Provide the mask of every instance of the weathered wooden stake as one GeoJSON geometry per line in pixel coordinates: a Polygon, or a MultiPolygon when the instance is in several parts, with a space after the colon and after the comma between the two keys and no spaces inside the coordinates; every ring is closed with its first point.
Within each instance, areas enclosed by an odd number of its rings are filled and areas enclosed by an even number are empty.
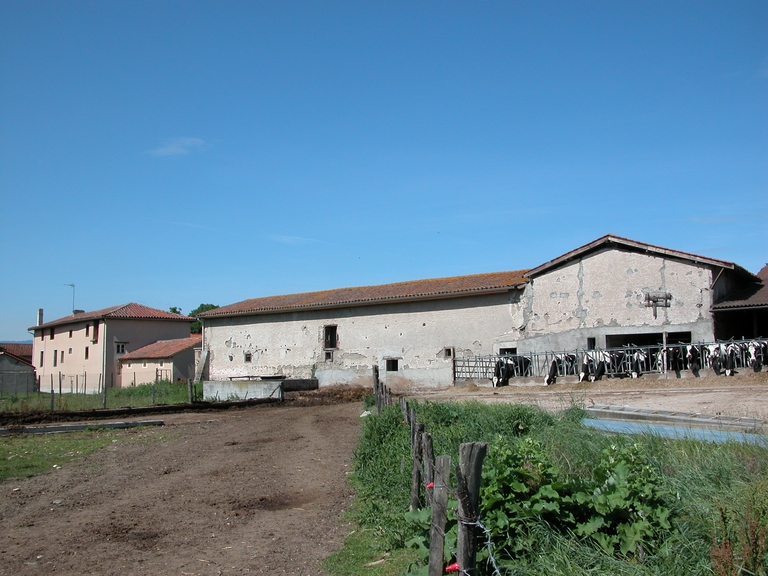
{"type": "Polygon", "coordinates": [[[413,457],[412,477],[410,501],[410,511],[420,508],[421,467],[422,463],[421,435],[424,433],[424,424],[417,424],[415,436],[412,449],[413,457]]]}
{"type": "Polygon", "coordinates": [[[381,414],[381,395],[379,377],[379,373],[378,366],[372,366],[373,380],[373,385],[377,414],[381,414]]]}
{"type": "Polygon", "coordinates": [[[487,452],[487,443],[465,443],[460,446],[459,464],[456,468],[458,507],[458,518],[457,561],[462,571],[472,576],[476,573],[476,533],[477,529],[474,524],[478,518],[477,510],[483,460],[487,452]]]}
{"type": "MultiPolygon", "coordinates": [[[[423,482],[425,487],[434,482],[434,458],[432,440],[431,434],[427,433],[422,433],[422,450],[423,472],[423,482]]],[[[425,495],[426,507],[432,506],[432,490],[425,489],[425,495]]]]}
{"type": "Polygon", "coordinates": [[[449,456],[438,456],[436,460],[432,501],[432,516],[430,534],[430,540],[428,576],[441,576],[444,572],[444,539],[446,520],[450,473],[451,460],[449,456]]]}
{"type": "Polygon", "coordinates": [[[407,423],[409,422],[408,417],[409,419],[408,410],[408,405],[404,395],[399,398],[399,403],[403,414],[403,418],[406,422],[407,423]]]}
{"type": "Polygon", "coordinates": [[[187,385],[188,399],[188,403],[191,404],[193,403],[193,395],[191,379],[187,377],[187,385]]]}

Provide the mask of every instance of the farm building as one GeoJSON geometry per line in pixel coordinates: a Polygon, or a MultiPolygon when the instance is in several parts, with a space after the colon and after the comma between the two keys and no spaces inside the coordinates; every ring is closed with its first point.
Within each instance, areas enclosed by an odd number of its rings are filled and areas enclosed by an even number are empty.
{"type": "Polygon", "coordinates": [[[455,381],[455,366],[457,359],[489,355],[599,348],[660,342],[663,335],[677,342],[711,342],[717,338],[714,305],[763,281],[736,264],[607,235],[532,269],[258,298],[254,298],[203,313],[203,356],[207,361],[208,379],[221,380],[277,375],[300,378],[317,377],[321,386],[338,383],[370,383],[372,367],[378,367],[381,380],[391,387],[446,386],[455,381]]]}
{"type": "Polygon", "coordinates": [[[119,360],[119,368],[121,387],[149,383],[159,380],[177,381],[193,378],[195,369],[195,348],[200,346],[202,335],[194,334],[187,338],[158,341],[121,356],[119,360]]]}
{"type": "Polygon", "coordinates": [[[4,347],[0,349],[0,395],[15,395],[28,394],[37,391],[35,373],[35,369],[27,360],[8,351],[4,347]]]}
{"type": "Polygon", "coordinates": [[[38,311],[38,323],[29,330],[34,331],[33,350],[33,360],[43,390],[59,386],[76,391],[97,392],[105,383],[107,387],[119,386],[119,357],[162,339],[176,339],[189,337],[191,324],[196,319],[133,303],[88,312],[78,311],[71,315],[48,322],[43,322],[42,309],[38,311]]]}

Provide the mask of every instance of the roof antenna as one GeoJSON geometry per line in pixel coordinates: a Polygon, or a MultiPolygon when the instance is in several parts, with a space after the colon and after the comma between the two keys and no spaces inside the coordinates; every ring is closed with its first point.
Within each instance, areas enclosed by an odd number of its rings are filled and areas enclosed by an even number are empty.
{"type": "Polygon", "coordinates": [[[67,286],[71,286],[73,291],[72,304],[72,315],[76,314],[75,305],[75,283],[67,284],[66,283],[63,285],[67,286]]]}

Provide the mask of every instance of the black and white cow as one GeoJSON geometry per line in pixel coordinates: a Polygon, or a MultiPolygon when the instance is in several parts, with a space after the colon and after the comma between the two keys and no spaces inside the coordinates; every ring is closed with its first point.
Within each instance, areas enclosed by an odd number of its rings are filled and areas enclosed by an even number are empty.
{"type": "Polygon", "coordinates": [[[694,345],[686,345],[686,358],[688,367],[691,371],[695,377],[699,378],[699,371],[702,365],[701,362],[701,353],[698,346],[694,345]]]}
{"type": "Polygon", "coordinates": [[[631,378],[639,378],[642,374],[642,370],[647,360],[647,354],[643,349],[637,348],[631,348],[624,354],[629,363],[629,371],[628,373],[631,378]]]}
{"type": "Polygon", "coordinates": [[[510,378],[522,376],[529,376],[532,374],[531,369],[531,359],[524,356],[513,355],[500,357],[497,361],[494,366],[493,386],[508,386],[510,378]]]}
{"type": "Polygon", "coordinates": [[[579,379],[580,383],[586,380],[593,381],[599,381],[606,372],[608,367],[611,363],[612,359],[610,354],[603,350],[590,350],[584,354],[580,370],[579,379]]]}
{"type": "Polygon", "coordinates": [[[752,368],[754,372],[760,372],[768,357],[768,342],[757,340],[747,343],[747,357],[748,365],[752,368]]]}
{"type": "Polygon", "coordinates": [[[706,361],[708,366],[712,369],[716,376],[720,376],[723,369],[725,355],[723,346],[720,344],[712,344],[705,347],[707,353],[707,357],[706,361]]]}
{"type": "Polygon", "coordinates": [[[545,385],[554,384],[559,373],[564,374],[562,375],[575,373],[575,369],[578,360],[575,354],[561,353],[563,354],[555,354],[548,373],[545,377],[544,380],[545,385]]]}

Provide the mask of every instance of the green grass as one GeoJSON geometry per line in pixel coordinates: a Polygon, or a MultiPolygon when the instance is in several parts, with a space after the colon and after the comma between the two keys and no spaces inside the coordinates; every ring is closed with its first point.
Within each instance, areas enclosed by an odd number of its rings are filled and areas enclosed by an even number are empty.
{"type": "Polygon", "coordinates": [[[55,466],[60,466],[64,463],[76,459],[117,441],[118,434],[111,431],[85,431],[69,433],[38,435],[17,435],[0,437],[0,481],[29,477],[50,470],[55,466]]]}
{"type": "MultiPolygon", "coordinates": [[[[106,408],[144,407],[153,405],[152,398],[152,384],[141,385],[107,389],[106,408]]],[[[24,395],[0,396],[0,412],[20,412],[51,411],[51,399],[50,392],[43,392],[24,395]]],[[[54,410],[61,411],[80,411],[98,409],[103,407],[103,394],[75,394],[62,391],[61,395],[54,393],[54,410]]],[[[176,383],[168,381],[160,381],[155,384],[155,392],[154,405],[188,403],[188,392],[186,383],[176,383]]]]}
{"type": "MultiPolygon", "coordinates": [[[[745,573],[768,575],[768,448],[734,442],[716,444],[693,440],[671,440],[652,435],[607,435],[580,425],[582,413],[573,407],[555,417],[527,406],[418,403],[417,418],[433,436],[435,455],[449,454],[456,463],[460,442],[488,441],[492,452],[499,441],[521,455],[534,446],[537,458],[542,458],[549,476],[573,492],[578,487],[589,494],[616,454],[639,454],[637,463],[653,480],[657,501],[670,512],[670,527],[656,526],[654,535],[641,550],[623,554],[617,549],[608,554],[590,536],[580,536],[550,514],[549,520],[530,518],[515,524],[526,544],[522,550],[495,550],[494,555],[502,561],[501,574],[665,575],[674,574],[718,576],[738,573],[734,566],[745,566],[745,573]]],[[[386,563],[395,573],[404,574],[416,553],[406,545],[424,537],[418,526],[404,520],[408,509],[411,467],[408,426],[403,423],[399,408],[391,408],[365,420],[354,462],[353,484],[357,495],[350,514],[362,536],[349,540],[327,568],[332,575],[359,573],[361,549],[371,548],[370,561],[378,559],[384,551],[392,552],[386,563]]],[[[483,471],[490,470],[493,455],[490,451],[483,471]]],[[[487,564],[479,574],[491,574],[487,564]]]]}
{"type": "Polygon", "coordinates": [[[406,572],[411,564],[417,561],[417,555],[413,550],[403,549],[388,551],[382,548],[380,539],[370,530],[362,530],[354,532],[345,539],[343,548],[329,557],[324,561],[323,566],[329,573],[338,576],[396,576],[406,572]]]}

